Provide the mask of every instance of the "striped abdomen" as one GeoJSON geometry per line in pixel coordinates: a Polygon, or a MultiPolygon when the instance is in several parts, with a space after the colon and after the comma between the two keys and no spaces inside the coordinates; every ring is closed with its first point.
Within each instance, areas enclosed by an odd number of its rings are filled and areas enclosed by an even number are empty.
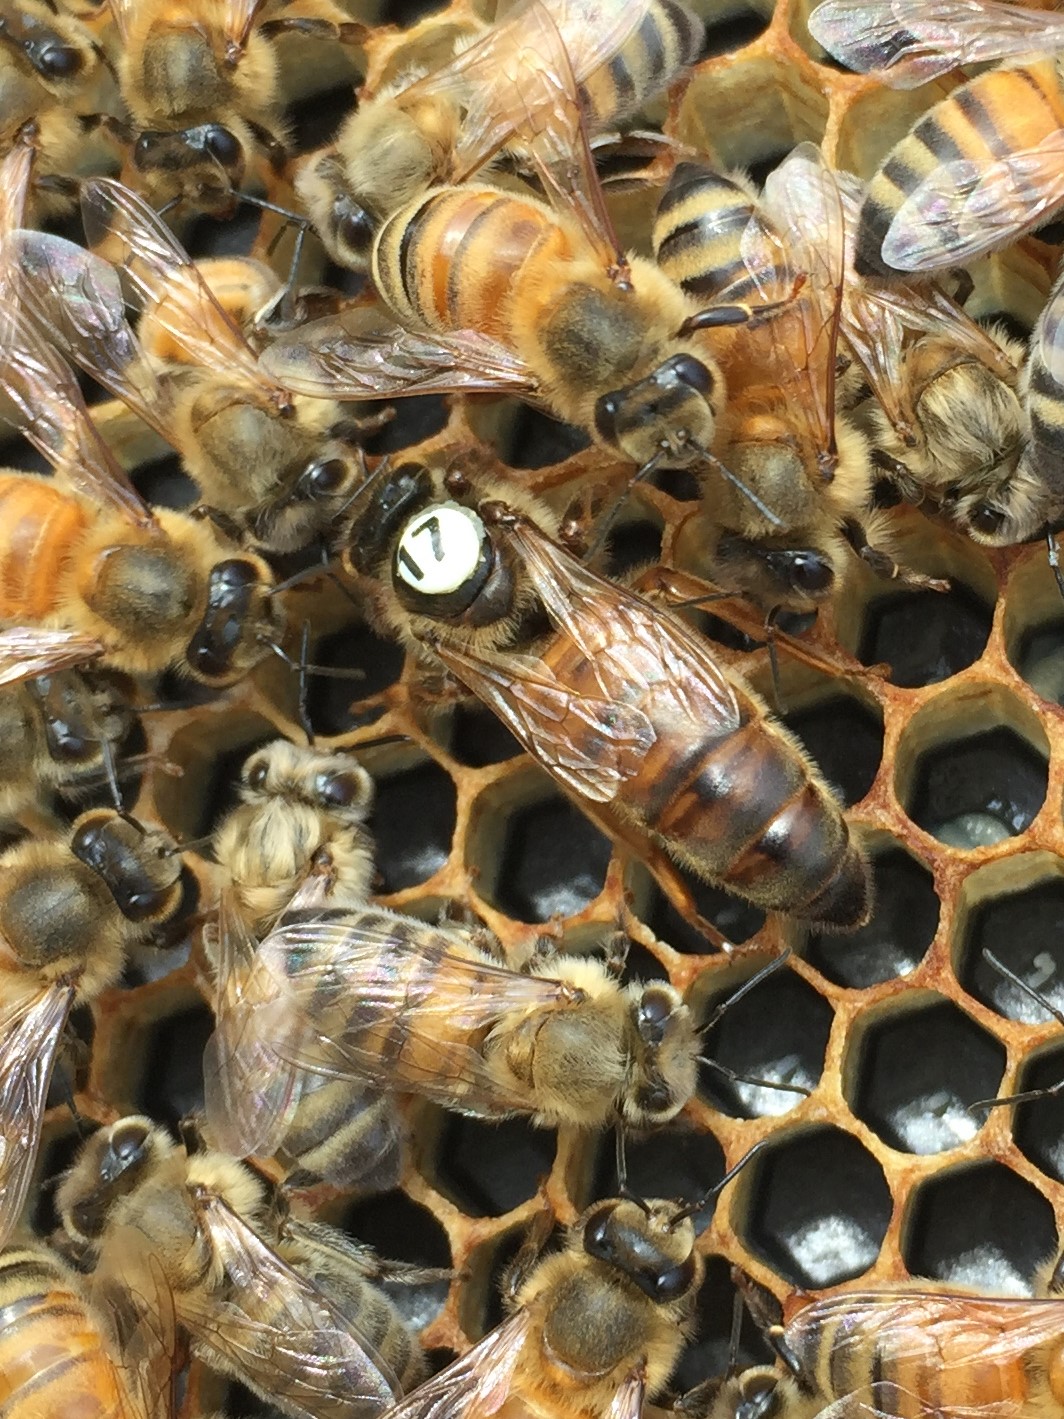
{"type": "Polygon", "coordinates": [[[652,0],[640,25],[611,60],[594,71],[581,86],[581,93],[590,126],[594,129],[607,128],[640,108],[652,97],[666,88],[678,74],[698,58],[704,39],[704,26],[700,20],[676,0],[652,0]]]}
{"type": "Polygon", "coordinates": [[[6,1419],[39,1419],[44,1414],[70,1419],[126,1419],[120,1375],[81,1296],[74,1290],[66,1270],[42,1248],[11,1248],[0,1257],[0,1411],[6,1419]]]}
{"type": "Polygon", "coordinates": [[[18,474],[1,474],[0,479],[0,621],[37,623],[54,612],[60,569],[89,522],[83,506],[48,481],[18,474]]]}
{"type": "Polygon", "coordinates": [[[661,269],[689,294],[707,303],[735,284],[738,290],[729,293],[737,300],[758,299],[757,291],[747,274],[740,243],[757,205],[752,195],[732,179],[700,163],[679,164],[657,210],[652,236],[654,254],[661,269]]]}
{"type": "MultiPolygon", "coordinates": [[[[663,713],[652,699],[635,705],[649,717],[657,737],[618,799],[619,809],[657,837],[671,854],[700,873],[764,908],[827,924],[853,928],[868,917],[871,890],[867,862],[853,841],[837,801],[817,778],[789,732],[769,722],[765,709],[740,683],[732,682],[739,710],[739,726],[706,727],[700,738],[677,730],[673,698],[663,696],[663,713]]],[[[602,694],[597,671],[573,642],[560,637],[543,655],[557,680],[579,693],[602,694]]],[[[684,692],[697,694],[697,686],[684,686],[684,692]]]]}
{"type": "MultiPolygon", "coordinates": [[[[1035,149],[1064,129],[1064,100],[1055,62],[1048,60],[1019,68],[995,70],[980,75],[931,108],[893,148],[871,180],[859,215],[855,267],[859,275],[891,275],[892,269],[883,260],[882,245],[897,212],[921,182],[941,164],[963,160],[982,170],[1013,153],[1035,149]]],[[[1050,219],[1051,213],[1033,206],[1040,195],[1036,186],[1024,191],[1019,171],[1014,174],[1016,222],[1002,225],[1002,243],[1050,219]],[[1026,211],[1039,211],[1036,220],[1024,221],[1026,211]]],[[[943,266],[950,265],[951,224],[945,222],[940,233],[931,227],[922,232],[922,240],[943,246],[943,266]]]]}
{"type": "Polygon", "coordinates": [[[568,233],[539,202],[510,196],[490,187],[440,188],[406,205],[386,221],[374,246],[371,273],[378,290],[400,319],[446,333],[470,328],[513,346],[509,316],[519,285],[534,256],[537,271],[543,262],[570,258],[568,233]]]}

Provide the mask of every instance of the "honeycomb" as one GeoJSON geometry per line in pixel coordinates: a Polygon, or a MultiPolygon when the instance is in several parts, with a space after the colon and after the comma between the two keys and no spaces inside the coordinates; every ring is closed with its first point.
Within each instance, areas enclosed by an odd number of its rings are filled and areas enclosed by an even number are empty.
{"type": "MultiPolygon", "coordinates": [[[[354,602],[326,581],[308,581],[286,594],[291,624],[312,623],[315,662],[359,672],[360,680],[310,677],[309,716],[321,745],[354,749],[379,785],[374,818],[382,902],[425,918],[454,906],[484,921],[516,956],[547,928],[569,949],[587,949],[623,919],[634,937],[628,974],[670,979],[704,1017],[788,946],[791,957],[733,1006],[705,1036],[705,1055],[743,1078],[737,1082],[704,1064],[698,1094],[672,1127],[628,1141],[630,1184],[641,1193],[697,1198],[760,1141],[765,1147],[699,1221],[710,1277],[700,1300],[700,1327],[673,1382],[678,1391],[726,1367],[735,1263],[776,1294],[919,1275],[1022,1294],[1059,1245],[1064,1213],[1064,1095],[978,1114],[975,1101],[1064,1080],[1064,1034],[1049,1013],[984,962],[986,948],[1064,1009],[1064,609],[1041,545],[990,553],[912,509],[897,513],[901,553],[919,571],[950,578],[949,593],[895,591],[862,569],[805,638],[824,661],[820,668],[783,655],[774,688],[762,639],[701,610],[690,616],[780,709],[835,787],[873,850],[878,905],[871,924],[849,937],[811,934],[692,881],[697,907],[736,947],[715,951],[646,872],[600,835],[485,710],[461,698],[427,701],[414,665],[361,621],[354,602]],[[809,1095],[780,1090],[759,1078],[805,1087],[809,1095]]],[[[497,1278],[545,1198],[560,1224],[617,1187],[612,1137],[469,1120],[411,1102],[414,1143],[399,1191],[365,1199],[321,1185],[302,1194],[307,1208],[396,1259],[455,1267],[452,1284],[395,1293],[439,1358],[463,1349],[500,1318],[497,1278]]],[[[708,51],[656,116],[667,132],[722,163],[764,175],[797,142],[823,143],[828,160],[864,175],[954,79],[899,93],[833,67],[807,33],[805,0],[770,5],[725,0],[707,11],[708,51]]],[[[47,1117],[39,1181],[65,1167],[83,1131],[135,1109],[172,1123],[202,1104],[201,1049],[212,1028],[205,964],[196,933],[136,953],[124,980],[74,1022],[87,1047],[70,1106],[57,1095],[47,1117]]],[[[233,802],[235,778],[248,751],[278,734],[300,740],[294,676],[276,662],[218,697],[169,681],[141,724],[152,766],[129,792],[132,810],[186,840],[203,838],[233,802]]],[[[507,401],[408,400],[367,452],[484,463],[562,505],[574,489],[619,476],[573,432],[507,401]]],[[[697,491],[685,475],[634,488],[611,546],[615,572],[656,563],[687,576],[685,529],[697,491]]],[[[1031,238],[976,265],[969,311],[1030,329],[1052,281],[1057,248],[1031,238]]],[[[477,23],[471,0],[418,19],[411,7],[384,13],[366,48],[367,90],[379,87],[408,53],[405,24],[428,55],[477,23]]],[[[189,503],[193,490],[114,404],[102,404],[100,422],[150,497],[189,503]]],[[[266,248],[248,216],[186,233],[194,251],[266,248]]],[[[296,101],[297,131],[306,148],[322,141],[351,96],[342,75],[336,102],[296,101]]],[[[615,213],[627,239],[646,249],[654,196],[618,196],[615,213]]],[[[207,849],[187,854],[191,896],[206,914],[219,883],[207,849]]],[[[226,1386],[193,1365],[182,1413],[226,1399],[226,1386]]],[[[34,1191],[32,1223],[45,1236],[55,1223],[49,1188],[34,1191]]],[[[740,1358],[763,1359],[761,1340],[747,1323],[740,1358]]],[[[229,1390],[230,1414],[260,1413],[253,1399],[229,1390]]]]}

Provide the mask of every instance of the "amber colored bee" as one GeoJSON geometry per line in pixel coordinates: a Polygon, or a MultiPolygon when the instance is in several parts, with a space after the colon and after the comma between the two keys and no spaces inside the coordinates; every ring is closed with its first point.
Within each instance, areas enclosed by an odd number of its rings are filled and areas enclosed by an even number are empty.
{"type": "Polygon", "coordinates": [[[614,1199],[593,1204],[567,1232],[563,1251],[540,1260],[511,1288],[510,1317],[452,1364],[384,1413],[384,1419],[427,1419],[434,1415],[465,1419],[497,1404],[504,1412],[547,1419],[640,1419],[645,1396],[652,1397],[666,1385],[693,1326],[695,1304],[706,1266],[695,1246],[695,1231],[686,1211],[671,1201],[614,1199]]]}
{"type": "MultiPolygon", "coordinates": [[[[937,284],[929,280],[883,281],[848,271],[842,306],[842,335],[876,398],[868,408],[877,470],[912,502],[929,495],[976,541],[1003,546],[1030,538],[1047,519],[1050,501],[1049,462],[1039,477],[1034,459],[1024,453],[1031,425],[1022,393],[1027,380],[1024,348],[998,328],[984,330],[937,284]]],[[[851,254],[863,186],[849,174],[837,174],[845,212],[851,254]]]]}
{"type": "Polygon", "coordinates": [[[84,636],[107,666],[130,673],[156,673],[176,664],[206,684],[224,685],[247,673],[267,652],[279,625],[279,611],[270,601],[271,572],[262,560],[246,552],[236,557],[209,523],[170,510],[151,511],[121,471],[91,421],[71,371],[20,311],[10,306],[0,310],[0,388],[11,410],[4,410],[60,475],[52,480],[16,472],[0,473],[0,623],[30,629],[74,631],[84,636]]]}
{"type": "MultiPolygon", "coordinates": [[[[24,231],[18,238],[21,298],[67,356],[115,394],[175,448],[206,501],[239,534],[271,550],[297,550],[328,530],[362,475],[350,442],[357,428],[332,402],[291,395],[266,374],[242,331],[161,219],[134,193],[112,180],[83,183],[80,200],[88,240],[114,261],[50,234],[24,231]],[[127,292],[144,308],[139,340],[126,319],[127,292]]],[[[229,301],[242,304],[248,293],[229,291],[229,301]]]]}
{"type": "Polygon", "coordinates": [[[389,1299],[372,1282],[383,1270],[375,1256],[330,1226],[285,1217],[261,1178],[242,1163],[195,1143],[180,1147],[149,1119],[133,1115],[99,1131],[89,1139],[56,1191],[57,1208],[71,1243],[132,1292],[144,1292],[147,1277],[161,1276],[169,1289],[178,1325],[189,1333],[193,1353],[216,1370],[236,1378],[288,1414],[333,1419],[371,1419],[424,1373],[421,1349],[389,1299]]]}
{"type": "Polygon", "coordinates": [[[110,1288],[96,1300],[103,1287],[92,1287],[93,1298],[86,1296],[86,1282],[42,1246],[13,1246],[0,1253],[0,1357],[5,1419],[40,1419],[43,1415],[101,1419],[171,1419],[175,1353],[173,1330],[167,1300],[157,1291],[137,1296],[121,1288],[110,1288]]]}
{"type": "Polygon", "coordinates": [[[810,15],[810,33],[849,68],[874,71],[885,83],[909,89],[968,63],[1004,60],[1007,64],[976,77],[930,108],[884,159],[870,182],[860,216],[855,265],[860,275],[889,276],[897,272],[926,272],[959,265],[1008,244],[1052,218],[1064,202],[1064,170],[1059,157],[1064,110],[1059,52],[1064,50],[1064,19],[1051,12],[990,0],[965,5],[949,0],[928,0],[901,13],[889,0],[826,0],[810,15]],[[1008,63],[1034,55],[1053,56],[1022,64],[1008,63]]]}
{"type": "Polygon", "coordinates": [[[0,1240],[6,1239],[18,1219],[32,1175],[53,1065],[68,1015],[75,1005],[94,1000],[121,975],[129,946],[148,937],[158,925],[173,918],[180,906],[182,862],[176,846],[163,830],[144,828],[133,819],[110,810],[95,810],[79,817],[66,839],[25,839],[1,855],[2,887],[0,894],[0,1100],[0,1240]]]}
{"type": "Polygon", "coordinates": [[[907,1286],[859,1289],[812,1299],[797,1295],[785,1306],[783,1326],[773,1326],[769,1337],[782,1356],[783,1368],[751,1370],[724,1384],[709,1412],[712,1419],[777,1419],[812,1419],[813,1415],[875,1414],[887,1419],[918,1419],[929,1414],[956,1419],[976,1413],[989,1419],[1029,1419],[1058,1412],[1064,1397],[1064,1376],[1061,1359],[1063,1301],[1057,1296],[1026,1298],[981,1295],[945,1285],[915,1281],[907,1286]]]}
{"type": "Polygon", "coordinates": [[[704,326],[746,321],[751,311],[739,303],[702,311],[651,261],[619,252],[591,157],[581,102],[561,37],[542,4],[528,10],[525,56],[530,72],[510,90],[511,116],[552,205],[483,185],[439,187],[417,196],[387,217],[375,237],[371,258],[372,278],[392,320],[364,308],[308,324],[280,338],[263,355],[263,365],[290,389],[320,397],[362,399],[454,391],[511,393],[538,401],[557,417],[582,427],[602,445],[639,465],[668,460],[685,465],[707,461],[724,395],[718,369],[700,332],[704,326]]]}
{"type": "Polygon", "coordinates": [[[817,148],[804,143],[771,174],[760,198],[744,178],[725,176],[699,164],[681,164],[661,202],[652,235],[658,264],[692,296],[778,308],[770,319],[754,320],[735,330],[718,353],[729,393],[714,448],[734,479],[708,469],[703,517],[698,522],[699,553],[713,581],[724,589],[742,593],[769,610],[780,606],[804,612],[838,591],[858,555],[881,574],[923,586],[930,582],[899,567],[885,545],[888,534],[872,505],[874,477],[867,440],[836,405],[836,356],[844,273],[844,222],[836,181],[817,148]]]}
{"type": "Polygon", "coordinates": [[[372,241],[382,221],[434,187],[464,182],[514,140],[534,110],[557,102],[557,93],[536,71],[545,56],[536,39],[545,22],[557,26],[591,129],[611,128],[669,85],[697,56],[703,40],[703,24],[677,0],[628,0],[608,8],[592,0],[563,4],[556,0],[525,0],[444,66],[412,79],[409,74],[362,102],[342,126],[334,144],[308,157],[294,183],[312,222],[335,261],[357,270],[368,270],[372,241]]]}
{"type": "Polygon", "coordinates": [[[365,581],[373,615],[409,644],[426,646],[498,715],[526,748],[603,828],[651,858],[657,846],[703,877],[761,906],[831,926],[851,929],[866,920],[871,906],[868,866],[835,799],[798,744],[740,677],[716,662],[703,642],[682,619],[589,570],[543,533],[542,512],[507,489],[496,499],[483,481],[478,492],[460,475],[442,479],[420,465],[378,470],[353,509],[355,520],[344,558],[365,581]],[[540,611],[553,627],[547,638],[527,646],[518,627],[540,611]]]}
{"type": "MultiPolygon", "coordinates": [[[[228,881],[219,911],[216,946],[207,945],[217,980],[216,1015],[223,1023],[241,1012],[254,996],[253,966],[256,941],[286,913],[364,906],[374,870],[372,840],[365,825],[375,792],[371,778],[349,755],[301,747],[280,739],[251,754],[241,770],[240,803],[222,822],[214,835],[214,854],[228,881]]],[[[338,1185],[384,1190],[397,1184],[402,1158],[403,1129],[393,1097],[356,1080],[307,1073],[297,1080],[284,1132],[270,1138],[271,1152],[282,1148],[299,1165],[286,1179],[291,1187],[319,1177],[338,1185]]],[[[226,1048],[230,1041],[224,1026],[208,1045],[205,1066],[215,1141],[242,1155],[261,1150],[260,1121],[255,1103],[262,1082],[240,1083],[226,1048]]]]}
{"type": "Polygon", "coordinates": [[[129,176],[156,208],[182,201],[202,211],[229,216],[245,177],[269,178],[281,172],[287,159],[277,43],[287,32],[316,35],[336,41],[358,38],[362,32],[332,0],[311,0],[290,15],[283,0],[109,0],[119,37],[118,74],[120,91],[131,118],[129,176]]]}

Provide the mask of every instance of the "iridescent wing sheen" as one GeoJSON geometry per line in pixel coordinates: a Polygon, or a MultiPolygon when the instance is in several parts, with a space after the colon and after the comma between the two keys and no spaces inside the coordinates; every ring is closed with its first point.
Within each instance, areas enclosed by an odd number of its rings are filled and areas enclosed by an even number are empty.
{"type": "Polygon", "coordinates": [[[504,1016],[560,1006],[582,998],[574,988],[543,976],[522,974],[462,953],[465,936],[458,928],[434,927],[380,908],[367,908],[321,920],[282,924],[259,944],[258,957],[277,980],[284,979],[287,1019],[300,1022],[301,1035],[290,1032],[291,1062],[314,1073],[362,1079],[387,1091],[420,1093],[445,1105],[458,1105],[491,1116],[528,1109],[527,1099],[509,1096],[475,1046],[504,1016]]]}
{"type": "Polygon", "coordinates": [[[72,371],[19,306],[0,299],[0,387],[5,397],[2,411],[75,490],[144,531],[156,531],[159,524],[119,466],[93,424],[72,371]]]}
{"type": "Polygon", "coordinates": [[[995,0],[924,0],[918,5],[906,0],[824,0],[809,16],[809,32],[840,63],[859,72],[874,72],[884,83],[899,88],[915,88],[960,66],[1053,51],[1064,46],[1064,17],[995,0]]]}
{"type": "Polygon", "coordinates": [[[72,986],[53,985],[44,991],[19,997],[0,1012],[0,1246],[5,1245],[20,1217],[35,1166],[50,1081],[61,1037],[76,992],[72,986]]]}
{"type": "Polygon", "coordinates": [[[898,271],[933,271],[963,264],[1011,242],[1045,222],[1064,204],[1064,130],[1055,130],[1032,148],[1016,150],[1002,157],[979,160],[957,159],[937,164],[908,194],[893,218],[881,245],[882,259],[898,271]]]}
{"type": "Polygon", "coordinates": [[[521,1309],[477,1343],[469,1351],[387,1410],[379,1419],[488,1419],[500,1410],[513,1390],[516,1367],[530,1330],[531,1318],[528,1309],[521,1309]]]}
{"type": "Polygon", "coordinates": [[[536,384],[527,366],[496,340],[473,331],[460,331],[445,335],[408,330],[392,323],[382,324],[379,313],[362,308],[308,323],[280,337],[262,354],[261,365],[291,392],[342,400],[390,398],[427,394],[495,392],[524,396],[536,392],[536,384]]]}

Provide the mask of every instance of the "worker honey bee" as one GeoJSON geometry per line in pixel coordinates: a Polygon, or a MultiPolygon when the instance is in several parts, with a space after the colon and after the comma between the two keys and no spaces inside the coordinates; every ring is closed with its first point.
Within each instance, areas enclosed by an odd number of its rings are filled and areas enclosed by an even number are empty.
{"type": "Polygon", "coordinates": [[[781,1355],[782,1367],[757,1367],[723,1383],[709,1410],[710,1419],[737,1419],[741,1414],[766,1419],[812,1419],[812,1415],[871,1414],[897,1419],[933,1413],[951,1419],[972,1414],[1029,1419],[1057,1411],[1064,1397],[1060,1366],[1063,1302],[1059,1296],[1028,1298],[982,1295],[943,1284],[932,1285],[916,1280],[907,1286],[859,1289],[816,1298],[794,1296],[784,1307],[783,1325],[772,1325],[768,1336],[781,1355]]]}
{"type": "Polygon", "coordinates": [[[1064,203],[1064,170],[1059,157],[1064,127],[1064,103],[1059,54],[1064,48],[1064,20],[1050,12],[989,0],[965,6],[946,0],[930,0],[902,18],[889,0],[827,0],[810,15],[810,32],[831,54],[852,68],[875,71],[884,82],[908,89],[962,65],[1001,59],[1006,65],[981,74],[931,107],[885,157],[870,181],[860,215],[855,265],[860,275],[890,276],[898,272],[926,272],[967,264],[976,257],[1002,247],[1051,219],[1064,203]],[[1034,56],[1048,56],[1020,64],[1006,62],[1034,56]]]}
{"type": "Polygon", "coordinates": [[[173,1419],[172,1392],[177,1350],[168,1300],[157,1289],[136,1295],[123,1288],[91,1287],[48,1249],[38,1245],[17,1245],[0,1252],[0,1372],[4,1377],[4,1402],[10,1419],[33,1419],[41,1414],[70,1415],[90,1413],[100,1419],[173,1419]]]}
{"type": "Polygon", "coordinates": [[[176,915],[181,901],[182,860],[176,845],[163,830],[144,827],[127,816],[111,810],[95,810],[79,817],[67,838],[25,839],[0,855],[0,978],[4,1003],[0,1009],[0,1096],[5,1102],[0,1118],[0,1241],[7,1238],[18,1219],[33,1172],[53,1065],[70,1010],[95,999],[120,976],[130,946],[149,937],[153,930],[176,915]]]}
{"type": "Polygon", "coordinates": [[[750,322],[732,332],[729,348],[718,350],[729,394],[715,446],[722,464],[707,470],[697,553],[717,586],[744,594],[771,611],[778,607],[804,611],[837,592],[856,554],[880,574],[916,585],[941,585],[899,566],[887,548],[888,532],[872,506],[873,474],[867,439],[836,406],[836,353],[845,266],[843,212],[834,176],[812,144],[798,146],[769,177],[760,198],[746,179],[726,176],[700,164],[680,164],[660,204],[653,231],[654,250],[661,267],[689,293],[703,299],[783,306],[771,320],[750,322]],[[721,465],[732,471],[732,481],[719,476],[721,465]]]}
{"type": "MultiPolygon", "coordinates": [[[[1037,462],[1025,452],[1031,425],[1022,395],[1027,379],[1024,348],[999,329],[984,330],[937,284],[928,280],[882,282],[848,271],[842,306],[842,335],[876,397],[868,407],[876,468],[911,502],[930,495],[962,529],[979,542],[1002,546],[1029,538],[1047,521],[1051,500],[1049,462],[1037,462]]],[[[848,251],[852,254],[862,187],[849,173],[836,174],[846,214],[848,251]]]]}
{"type": "MultiPolygon", "coordinates": [[[[19,233],[19,296],[68,357],[105,386],[177,449],[204,499],[236,533],[270,550],[287,551],[306,546],[329,527],[362,475],[351,440],[357,436],[358,422],[344,418],[334,402],[291,396],[265,373],[242,331],[164,223],[141,198],[115,181],[97,180],[82,185],[81,204],[87,238],[114,262],[61,238],[38,232],[19,233]],[[127,293],[135,295],[143,311],[139,339],[126,320],[127,293]]],[[[229,303],[243,305],[248,292],[228,289],[229,303]]]]}
{"type": "MultiPolygon", "coordinates": [[[[5,587],[0,599],[0,622],[29,629],[76,631],[86,638],[88,655],[94,652],[107,667],[134,674],[158,673],[176,664],[205,684],[226,685],[248,672],[269,650],[280,626],[279,610],[270,600],[271,574],[265,562],[249,553],[234,555],[207,522],[165,509],[149,510],[120,469],[90,419],[71,371],[19,309],[9,305],[0,311],[0,386],[9,417],[60,475],[52,480],[15,472],[0,473],[0,501],[6,533],[0,552],[5,587]]],[[[32,637],[27,637],[26,654],[33,654],[32,637]]]]}
{"type": "Polygon", "coordinates": [[[475,489],[458,469],[445,476],[418,465],[379,467],[356,504],[344,563],[363,579],[373,619],[409,645],[427,647],[506,724],[519,741],[603,829],[636,849],[652,866],[659,848],[701,876],[763,907],[845,930],[863,923],[870,910],[869,869],[835,799],[797,743],[739,676],[721,666],[682,619],[589,570],[550,539],[551,523],[533,501],[481,479],[475,489]],[[529,648],[517,628],[538,610],[550,620],[553,633],[529,648]]]}
{"type": "Polygon", "coordinates": [[[331,1227],[286,1216],[260,1177],[244,1164],[192,1141],[181,1147],[149,1119],[132,1115],[96,1132],[87,1142],[55,1192],[63,1228],[73,1248],[129,1290],[143,1293],[154,1275],[166,1280],[178,1325],[190,1335],[193,1353],[212,1367],[235,1378],[291,1415],[336,1419],[371,1419],[422,1376],[421,1348],[390,1300],[372,1282],[382,1268],[374,1256],[331,1227]]]}
{"type": "Polygon", "coordinates": [[[368,270],[373,239],[382,222],[434,187],[462,183],[513,142],[531,114],[557,102],[556,88],[543,82],[539,67],[553,41],[548,29],[556,25],[591,129],[608,128],[642,106],[696,59],[703,37],[703,24],[677,0],[629,0],[609,8],[593,0],[562,4],[555,0],[524,0],[447,64],[412,80],[409,74],[360,103],[329,147],[309,156],[296,173],[295,188],[333,260],[355,270],[368,270]]]}
{"type": "Polygon", "coordinates": [[[588,1419],[640,1419],[645,1397],[652,1397],[666,1385],[693,1326],[695,1305],[706,1267],[695,1246],[695,1231],[686,1208],[664,1200],[641,1201],[625,1198],[594,1203],[568,1230],[563,1251],[540,1260],[512,1289],[509,1318],[451,1365],[387,1411],[383,1419],[424,1419],[439,1413],[450,1419],[464,1419],[495,1403],[543,1419],[565,1415],[588,1419]]]}
{"type": "Polygon", "coordinates": [[[193,0],[179,5],[165,0],[108,0],[120,41],[117,68],[120,92],[130,116],[128,176],[157,208],[183,201],[196,210],[230,216],[245,178],[266,182],[280,174],[287,160],[277,44],[287,33],[313,34],[332,41],[356,40],[363,32],[332,0],[310,0],[289,15],[285,0],[193,0]]]}
{"type": "MultiPolygon", "coordinates": [[[[214,854],[226,878],[217,924],[217,941],[207,948],[217,981],[216,1017],[222,1022],[241,1017],[254,995],[254,954],[258,939],[286,913],[358,907],[367,903],[374,868],[372,840],[364,823],[373,802],[373,781],[351,756],[277,740],[250,755],[241,772],[240,802],[214,833],[214,854]]],[[[392,1094],[372,1089],[363,1081],[306,1073],[296,1080],[284,1069],[294,1091],[283,1126],[264,1140],[256,1101],[261,1083],[237,1076],[235,1060],[225,1054],[228,1038],[223,1028],[208,1045],[204,1064],[215,1141],[238,1155],[283,1149],[298,1164],[287,1180],[292,1187],[319,1176],[334,1184],[382,1191],[397,1184],[402,1160],[403,1129],[392,1094]]]]}
{"type": "Polygon", "coordinates": [[[598,443],[645,468],[666,460],[682,465],[707,463],[725,391],[703,327],[745,322],[752,314],[746,305],[729,304],[702,311],[651,261],[619,251],[590,153],[581,101],[561,37],[544,7],[531,5],[523,61],[529,71],[511,93],[513,119],[551,204],[481,184],[433,188],[390,213],[374,239],[370,265],[373,282],[392,319],[362,308],[310,323],[280,337],[263,355],[263,365],[289,389],[323,398],[360,399],[446,392],[514,394],[540,403],[556,416],[587,431],[598,443]]]}

